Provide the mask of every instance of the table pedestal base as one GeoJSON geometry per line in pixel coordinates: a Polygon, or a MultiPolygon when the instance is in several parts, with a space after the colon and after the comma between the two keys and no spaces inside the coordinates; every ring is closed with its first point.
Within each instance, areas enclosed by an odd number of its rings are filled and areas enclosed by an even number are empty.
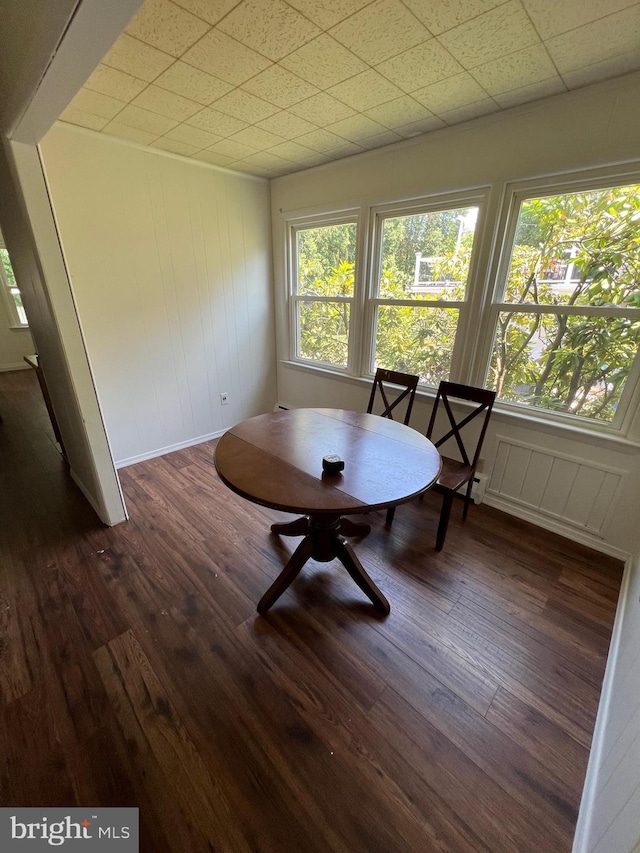
{"type": "Polygon", "coordinates": [[[271,531],[279,535],[304,536],[303,541],[299,544],[281,573],[259,601],[257,609],[260,614],[266,613],[269,609],[291,584],[309,559],[313,559],[320,562],[328,562],[336,558],[341,562],[353,580],[371,601],[376,609],[385,615],[389,615],[390,607],[388,601],[369,576],[359,561],[351,545],[344,540],[343,536],[362,536],[370,532],[370,525],[357,523],[337,515],[322,514],[299,518],[292,522],[272,524],[271,531]]]}

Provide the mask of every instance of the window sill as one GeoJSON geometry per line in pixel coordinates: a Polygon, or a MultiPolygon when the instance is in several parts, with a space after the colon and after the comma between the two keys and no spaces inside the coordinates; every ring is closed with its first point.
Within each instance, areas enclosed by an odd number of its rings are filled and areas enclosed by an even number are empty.
{"type": "MultiPolygon", "coordinates": [[[[493,409],[493,418],[542,431],[560,437],[575,438],[598,445],[608,444],[621,449],[637,450],[640,446],[640,439],[632,439],[617,432],[606,430],[600,430],[586,426],[558,421],[540,414],[534,414],[509,404],[496,402],[493,409]]],[[[372,378],[358,377],[314,365],[283,359],[280,362],[283,367],[312,374],[365,388],[371,388],[372,378]]],[[[430,402],[435,399],[435,392],[419,388],[416,395],[417,401],[430,402]]],[[[458,404],[465,407],[465,402],[458,404]]]]}
{"type": "Polygon", "coordinates": [[[10,330],[22,330],[29,331],[29,326],[20,324],[21,325],[9,325],[10,330]]]}

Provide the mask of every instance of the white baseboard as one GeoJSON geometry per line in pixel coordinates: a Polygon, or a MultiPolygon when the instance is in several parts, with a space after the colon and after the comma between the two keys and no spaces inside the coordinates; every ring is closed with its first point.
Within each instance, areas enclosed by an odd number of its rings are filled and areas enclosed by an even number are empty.
{"type": "Polygon", "coordinates": [[[31,367],[23,361],[24,362],[10,363],[0,364],[0,372],[10,372],[20,370],[27,370],[31,367]]]}
{"type": "Polygon", "coordinates": [[[486,492],[483,499],[484,503],[506,513],[522,519],[542,528],[550,531],[589,547],[600,552],[624,561],[629,557],[629,553],[622,550],[585,531],[579,530],[547,516],[528,509],[519,504],[514,503],[489,492],[486,492]]]}
{"type": "Polygon", "coordinates": [[[200,436],[181,442],[123,459],[115,462],[115,468],[120,469],[144,461],[162,456],[166,454],[193,446],[221,437],[226,432],[226,428],[212,433],[200,436]]]}

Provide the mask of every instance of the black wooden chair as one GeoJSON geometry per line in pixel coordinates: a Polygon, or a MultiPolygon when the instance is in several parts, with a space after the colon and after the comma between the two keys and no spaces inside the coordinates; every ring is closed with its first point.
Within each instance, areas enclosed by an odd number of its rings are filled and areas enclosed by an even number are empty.
{"type": "MultiPolygon", "coordinates": [[[[443,467],[434,489],[443,493],[443,501],[437,535],[436,548],[439,552],[444,545],[452,503],[455,494],[465,485],[467,485],[462,520],[466,519],[471,498],[471,492],[476,469],[496,395],[495,391],[450,382],[442,381],[439,387],[426,434],[438,449],[452,439],[456,443],[461,460],[442,455],[443,467]],[[475,446],[472,451],[469,440],[465,446],[460,432],[466,425],[480,417],[483,421],[475,446]],[[448,417],[450,429],[436,441],[432,437],[438,411],[441,403],[448,417]],[[475,404],[475,408],[457,421],[450,404],[451,399],[463,400],[475,404]]],[[[387,525],[392,523],[395,512],[395,506],[387,511],[387,525]]]]}
{"type": "Polygon", "coordinates": [[[381,368],[377,368],[366,413],[373,413],[376,401],[376,394],[380,395],[384,409],[380,415],[393,420],[392,412],[403,400],[407,399],[406,408],[403,423],[408,425],[416,393],[419,377],[415,375],[398,372],[381,368]],[[399,393],[393,388],[393,396],[386,383],[405,389],[399,393]],[[391,395],[391,402],[388,401],[391,395]]]}

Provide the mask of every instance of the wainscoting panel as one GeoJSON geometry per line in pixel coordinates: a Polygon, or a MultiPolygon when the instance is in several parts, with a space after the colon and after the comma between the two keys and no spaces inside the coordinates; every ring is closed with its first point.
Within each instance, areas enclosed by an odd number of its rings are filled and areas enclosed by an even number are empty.
{"type": "Polygon", "coordinates": [[[610,509],[626,472],[602,465],[589,459],[583,459],[540,447],[503,436],[497,436],[497,447],[496,456],[487,491],[495,497],[512,502],[600,537],[610,509]]]}

